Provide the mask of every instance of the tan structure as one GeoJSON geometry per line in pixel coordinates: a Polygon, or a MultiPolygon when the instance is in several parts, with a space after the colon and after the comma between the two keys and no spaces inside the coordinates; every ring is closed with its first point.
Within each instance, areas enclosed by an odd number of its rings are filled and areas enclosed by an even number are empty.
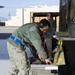
{"type": "Polygon", "coordinates": [[[58,19],[56,22],[57,23],[58,23],[57,25],[59,25],[59,19],[58,16],[59,18],[58,14],[59,16],[59,6],[50,6],[44,5],[46,6],[33,6],[29,8],[23,8],[17,9],[16,16],[11,16],[11,19],[5,22],[5,26],[19,26],[27,23],[34,22],[40,22],[38,21],[44,18],[47,18],[46,15],[48,12],[52,12],[54,14],[54,18],[57,19],[58,19]]]}

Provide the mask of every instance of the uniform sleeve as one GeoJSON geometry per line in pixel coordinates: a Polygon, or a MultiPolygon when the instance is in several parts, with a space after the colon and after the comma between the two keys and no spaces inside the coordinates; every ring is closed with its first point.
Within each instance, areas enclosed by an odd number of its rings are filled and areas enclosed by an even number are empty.
{"type": "Polygon", "coordinates": [[[56,25],[54,19],[53,22],[53,30],[55,34],[56,29],[56,25]]]}
{"type": "Polygon", "coordinates": [[[51,35],[55,34],[56,29],[56,25],[54,20],[52,19],[49,20],[50,24],[50,29],[51,35]]]}
{"type": "Polygon", "coordinates": [[[47,58],[46,52],[45,51],[42,45],[41,46],[42,43],[41,38],[38,32],[39,31],[32,29],[34,30],[30,30],[28,34],[28,36],[31,42],[37,51],[38,55],[39,53],[41,57],[45,59],[46,58],[47,58]]]}

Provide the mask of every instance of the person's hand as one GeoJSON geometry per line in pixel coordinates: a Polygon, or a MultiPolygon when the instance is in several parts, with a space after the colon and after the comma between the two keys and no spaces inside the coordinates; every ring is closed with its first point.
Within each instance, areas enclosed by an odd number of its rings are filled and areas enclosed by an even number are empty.
{"type": "Polygon", "coordinates": [[[38,55],[39,59],[44,62],[44,60],[40,55],[39,53],[38,55]]]}
{"type": "Polygon", "coordinates": [[[45,59],[41,58],[40,54],[38,54],[38,56],[41,61],[46,63],[47,64],[52,64],[52,63],[49,59],[45,59]]]}
{"type": "Polygon", "coordinates": [[[49,59],[45,59],[45,63],[48,64],[52,64],[52,63],[49,59]]]}

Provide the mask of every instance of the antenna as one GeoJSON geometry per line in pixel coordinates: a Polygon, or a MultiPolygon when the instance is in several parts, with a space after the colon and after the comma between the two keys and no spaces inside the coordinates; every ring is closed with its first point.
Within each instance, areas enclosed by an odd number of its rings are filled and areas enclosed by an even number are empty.
{"type": "Polygon", "coordinates": [[[8,14],[8,18],[10,21],[10,11],[8,14]]]}

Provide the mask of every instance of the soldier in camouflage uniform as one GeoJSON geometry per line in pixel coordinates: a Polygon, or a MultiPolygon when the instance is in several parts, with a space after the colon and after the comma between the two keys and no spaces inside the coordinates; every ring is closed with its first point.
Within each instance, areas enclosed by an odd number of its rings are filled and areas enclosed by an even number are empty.
{"type": "Polygon", "coordinates": [[[29,75],[29,66],[28,59],[26,54],[25,49],[24,47],[28,44],[35,47],[36,51],[36,53],[40,59],[42,61],[47,63],[51,63],[51,61],[47,58],[46,51],[45,53],[44,49],[41,44],[42,43],[40,35],[40,30],[42,32],[46,32],[46,31],[49,27],[49,23],[46,19],[42,19],[38,24],[36,23],[30,23],[23,25],[13,32],[11,36],[7,39],[7,46],[10,59],[11,63],[11,68],[9,74],[10,75],[17,75],[19,71],[21,74],[22,75],[29,75]]]}
{"type": "Polygon", "coordinates": [[[50,55],[49,55],[52,60],[52,36],[55,34],[56,30],[56,26],[55,22],[52,17],[52,15],[53,14],[49,13],[47,14],[47,18],[50,23],[50,28],[47,30],[45,38],[46,38],[46,44],[48,49],[50,53],[50,55]]]}

